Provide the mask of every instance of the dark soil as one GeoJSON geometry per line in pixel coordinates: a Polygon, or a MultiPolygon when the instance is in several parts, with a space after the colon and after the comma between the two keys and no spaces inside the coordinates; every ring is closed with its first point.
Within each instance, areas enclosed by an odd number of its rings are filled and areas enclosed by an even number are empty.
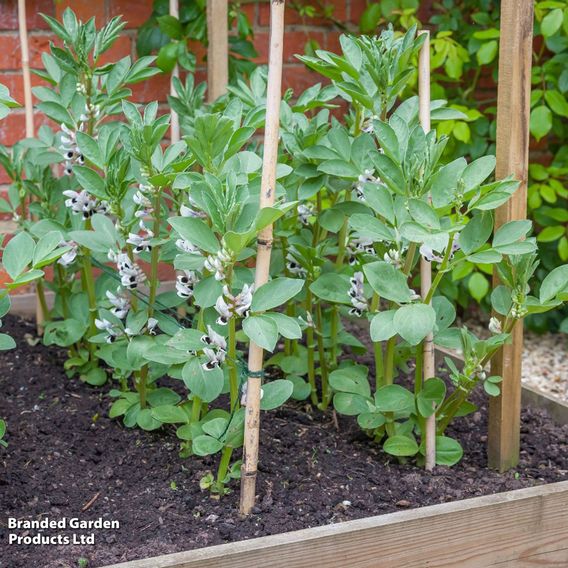
{"type": "MultiPolygon", "coordinates": [[[[32,324],[7,317],[5,326],[18,342],[18,350],[0,353],[0,415],[8,421],[8,450],[0,449],[0,567],[5,568],[77,567],[80,558],[89,559],[88,568],[282,532],[563,480],[568,470],[568,426],[558,427],[541,411],[525,409],[523,415],[521,463],[516,470],[503,475],[487,470],[485,452],[486,406],[471,418],[457,423],[453,431],[465,448],[464,461],[450,470],[440,467],[431,475],[411,465],[400,465],[387,457],[360,432],[353,420],[339,417],[339,433],[330,414],[308,413],[297,404],[264,415],[257,511],[245,521],[238,518],[238,487],[220,502],[198,487],[201,476],[216,466],[216,459],[180,459],[173,432],[151,433],[128,429],[107,417],[110,401],[104,390],[96,390],[66,377],[62,370],[63,353],[39,345],[32,347],[26,341],[23,334],[35,334],[32,324]],[[120,521],[119,530],[95,530],[96,545],[58,545],[42,546],[8,545],[8,533],[26,533],[6,528],[9,516],[23,519],[100,518],[120,521]],[[87,511],[81,510],[98,495],[87,511]]],[[[62,531],[46,530],[42,534],[53,535],[62,531]]]]}

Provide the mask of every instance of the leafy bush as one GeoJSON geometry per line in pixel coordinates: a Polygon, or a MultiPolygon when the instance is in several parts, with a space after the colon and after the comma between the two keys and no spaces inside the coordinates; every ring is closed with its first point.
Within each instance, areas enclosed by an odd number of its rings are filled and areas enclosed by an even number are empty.
{"type": "Polygon", "coordinates": [[[98,31],[92,21],[82,23],[67,9],[62,23],[45,18],[64,44],[43,55],[46,70],[40,74],[51,86],[35,88],[39,109],[60,125],[57,133],[43,126],[35,140],[24,140],[1,154],[1,162],[12,180],[8,199],[1,206],[18,220],[19,232],[4,248],[3,267],[12,279],[8,289],[35,279],[44,283],[43,267],[53,265],[54,277],[46,284],[56,293],[55,307],[46,316],[44,343],[68,348],[65,371],[96,387],[112,380],[110,416],[149,431],[173,424],[183,456],[220,454],[218,472],[204,476],[201,487],[223,494],[227,483],[240,475],[239,460],[233,462],[233,450],[242,446],[248,370],[241,354],[251,340],[270,353],[270,380],[264,383],[261,409],[272,410],[291,397],[352,416],[389,455],[422,458],[424,421],[435,412],[438,428],[438,464],[453,465],[463,455],[459,442],[444,435],[450,421],[475,409],[468,398],[480,383],[491,397],[499,393],[499,377],[488,377],[484,367],[507,341],[513,325],[529,313],[546,313],[568,299],[566,266],[555,268],[543,278],[538,297],[530,295],[530,281],[537,268],[537,245],[530,221],[515,221],[494,230],[493,210],[507,201],[519,185],[514,179],[490,181],[496,160],[490,155],[445,161],[451,140],[439,131],[469,116],[440,100],[432,101],[431,116],[438,129],[425,133],[418,121],[418,99],[408,95],[422,41],[413,26],[403,35],[388,29],[377,38],[341,36],[342,55],[319,51],[300,60],[332,82],[326,88],[317,83],[295,99],[289,91],[282,102],[282,150],[277,169],[276,206],[259,209],[261,154],[255,135],[265,124],[266,72],[261,67],[229,88],[229,93],[211,105],[203,103],[204,88],[189,77],[169,100],[180,115],[184,139],[168,145],[169,115],[158,116],[157,102],[141,108],[129,101],[129,85],[157,73],[152,56],[100,65],[98,57],[114,43],[123,24],[117,17],[98,31]],[[497,318],[491,319],[491,338],[482,340],[466,329],[453,327],[456,304],[446,285],[450,276],[465,263],[495,266],[502,284],[490,296],[497,318]],[[441,377],[421,378],[423,342],[431,333],[439,344],[461,350],[466,360],[461,370],[448,361],[449,386],[441,377]],[[270,282],[254,290],[255,242],[260,229],[275,223],[270,282]],[[375,376],[342,352],[363,353],[367,347],[348,327],[361,324],[373,344],[375,376]],[[424,298],[415,293],[419,257],[432,261],[435,279],[424,298]],[[162,285],[160,265],[176,272],[175,291],[162,285]],[[348,109],[341,121],[331,115],[339,96],[348,109]],[[416,368],[412,388],[397,379],[416,368]]]}

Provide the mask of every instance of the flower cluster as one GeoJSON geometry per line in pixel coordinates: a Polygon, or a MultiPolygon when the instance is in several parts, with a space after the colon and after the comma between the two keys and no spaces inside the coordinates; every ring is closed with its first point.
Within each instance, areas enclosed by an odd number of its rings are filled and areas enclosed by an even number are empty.
{"type": "Polygon", "coordinates": [[[72,167],[75,162],[80,165],[84,165],[84,158],[77,147],[76,136],[76,132],[62,123],[60,126],[62,132],[61,135],[61,144],[60,148],[65,159],[64,173],[67,175],[72,175],[72,167]]]}
{"type": "Polygon", "coordinates": [[[304,225],[309,225],[309,219],[313,214],[313,206],[310,202],[306,204],[300,204],[297,209],[298,217],[299,221],[304,225]]]}
{"type": "Polygon", "coordinates": [[[286,267],[290,274],[303,278],[307,276],[307,271],[296,259],[293,253],[294,251],[290,251],[286,256],[286,267]]]}
{"type": "Polygon", "coordinates": [[[230,319],[235,315],[242,317],[246,317],[247,313],[251,306],[254,287],[253,285],[244,284],[242,290],[236,296],[231,293],[227,284],[223,288],[223,294],[217,298],[215,308],[219,316],[217,320],[217,324],[226,326],[230,319]]]}
{"type": "Polygon", "coordinates": [[[67,246],[71,248],[59,258],[57,262],[63,266],[68,266],[74,262],[78,254],[79,248],[78,244],[73,241],[62,241],[59,246],[63,247],[67,246]]]}
{"type": "Polygon", "coordinates": [[[390,249],[384,254],[383,259],[386,262],[393,265],[394,267],[399,268],[402,266],[402,255],[399,250],[392,248],[394,249],[390,249]]]}
{"type": "Polygon", "coordinates": [[[381,183],[380,178],[374,176],[374,170],[366,169],[363,174],[359,175],[358,180],[353,186],[353,189],[358,199],[365,202],[365,198],[363,190],[366,183],[373,183],[377,184],[381,183]]]}
{"type": "Polygon", "coordinates": [[[115,262],[121,279],[121,285],[129,289],[135,289],[146,280],[146,276],[140,266],[130,259],[130,257],[125,253],[121,252],[117,254],[113,251],[109,251],[108,259],[115,262]]]}
{"type": "Polygon", "coordinates": [[[225,281],[227,275],[226,272],[227,268],[233,263],[233,258],[230,252],[223,247],[214,255],[208,256],[204,264],[205,269],[214,274],[215,280],[220,281],[225,281]]]}
{"type": "Polygon", "coordinates": [[[203,349],[204,354],[208,359],[202,366],[204,370],[212,370],[220,366],[224,362],[226,357],[227,343],[225,338],[214,330],[209,324],[207,327],[207,334],[202,336],[201,340],[208,346],[203,349]]]}
{"type": "Polygon", "coordinates": [[[126,242],[134,246],[133,253],[139,254],[142,252],[150,252],[152,247],[151,244],[151,240],[154,236],[154,234],[151,230],[146,227],[142,219],[139,224],[142,234],[136,233],[130,233],[126,242]]]}
{"type": "Polygon", "coordinates": [[[190,299],[193,295],[195,286],[200,280],[196,273],[193,271],[184,270],[183,273],[178,275],[176,279],[176,292],[178,296],[185,299],[190,299]]]}
{"type": "MultiPolygon", "coordinates": [[[[106,295],[112,306],[111,313],[120,319],[124,319],[127,315],[130,308],[130,303],[129,299],[125,296],[119,294],[115,294],[110,291],[106,291],[106,295]]],[[[120,288],[116,290],[120,293],[120,288]]]]}
{"type": "Polygon", "coordinates": [[[82,190],[79,192],[71,190],[67,190],[62,193],[68,198],[65,202],[65,206],[71,210],[73,214],[81,214],[84,220],[89,219],[93,214],[98,213],[105,214],[108,210],[108,203],[105,201],[101,201],[89,194],[86,190],[82,190]]]}
{"type": "Polygon", "coordinates": [[[346,251],[348,255],[350,265],[354,265],[357,264],[357,254],[366,254],[375,256],[376,252],[374,246],[374,242],[371,238],[360,237],[358,238],[349,238],[348,243],[347,241],[346,251]]]}
{"type": "Polygon", "coordinates": [[[367,300],[364,293],[364,276],[362,272],[356,272],[351,279],[351,287],[348,294],[350,296],[353,307],[349,310],[349,314],[359,317],[369,308],[367,300]]]}

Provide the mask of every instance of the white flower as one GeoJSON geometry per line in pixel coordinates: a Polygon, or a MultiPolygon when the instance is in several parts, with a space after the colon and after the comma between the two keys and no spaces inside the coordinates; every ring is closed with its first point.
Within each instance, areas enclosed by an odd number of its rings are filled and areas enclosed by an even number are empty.
{"type": "Polygon", "coordinates": [[[121,285],[129,289],[135,289],[146,280],[146,275],[138,265],[130,259],[128,255],[122,252],[117,255],[113,251],[109,251],[109,259],[115,261],[118,269],[121,280],[121,285]]]}
{"type": "Polygon", "coordinates": [[[110,311],[114,315],[120,319],[124,319],[128,313],[130,307],[130,303],[128,297],[113,294],[111,291],[106,291],[107,298],[113,306],[110,311]]]}
{"type": "Polygon", "coordinates": [[[304,278],[307,274],[307,270],[299,264],[292,254],[288,253],[286,257],[287,262],[286,265],[287,268],[290,273],[304,278]]]}
{"type": "Polygon", "coordinates": [[[433,249],[426,244],[422,244],[419,251],[423,258],[428,262],[436,261],[437,262],[442,262],[443,258],[435,253],[433,249]]]}
{"type": "Polygon", "coordinates": [[[73,241],[62,241],[59,246],[67,246],[71,247],[70,250],[65,253],[58,259],[58,263],[64,266],[68,266],[74,262],[78,254],[78,250],[79,248],[77,244],[73,241]]]}
{"type": "Polygon", "coordinates": [[[385,262],[391,264],[397,268],[400,268],[402,264],[402,260],[400,251],[396,249],[389,249],[387,253],[384,254],[383,258],[385,262]]]}
{"type": "Polygon", "coordinates": [[[216,301],[215,308],[219,316],[215,322],[219,325],[226,325],[232,316],[233,315],[230,310],[229,306],[223,297],[224,296],[219,296],[216,301]]]}
{"type": "Polygon", "coordinates": [[[129,236],[126,242],[134,246],[134,253],[139,254],[144,251],[149,252],[151,251],[152,247],[150,243],[151,236],[149,233],[145,236],[140,235],[135,233],[129,233],[129,236]]]}
{"type": "Polygon", "coordinates": [[[346,250],[349,255],[349,262],[352,266],[357,263],[356,254],[366,254],[376,256],[376,252],[374,246],[374,242],[371,238],[360,237],[358,238],[348,238],[346,250]]]}
{"type": "Polygon", "coordinates": [[[147,329],[149,334],[151,335],[155,335],[156,333],[156,329],[158,326],[159,321],[155,318],[150,317],[148,320],[147,325],[147,329]]]}
{"type": "Polygon", "coordinates": [[[220,366],[224,361],[226,357],[226,352],[220,349],[216,351],[210,348],[204,348],[203,352],[205,356],[207,356],[208,360],[202,364],[202,368],[207,371],[212,370],[220,366]]]}
{"type": "Polygon", "coordinates": [[[368,303],[364,293],[364,276],[362,272],[356,272],[351,279],[351,287],[348,293],[351,299],[351,303],[354,307],[349,310],[350,315],[355,315],[359,317],[363,314],[363,312],[368,310],[368,303]]]}
{"type": "Polygon", "coordinates": [[[211,255],[206,258],[204,265],[205,269],[214,274],[214,276],[217,281],[224,281],[226,276],[226,268],[233,260],[231,255],[225,248],[221,248],[215,256],[211,255]]]}
{"type": "Polygon", "coordinates": [[[178,249],[182,252],[187,253],[201,255],[201,251],[194,244],[187,240],[181,238],[176,240],[175,244],[178,249]]]}
{"type": "Polygon", "coordinates": [[[181,216],[184,217],[202,218],[206,218],[206,214],[204,212],[198,211],[192,208],[182,204],[179,211],[181,216]]]}
{"type": "Polygon", "coordinates": [[[218,349],[227,350],[227,343],[225,338],[214,330],[209,324],[207,327],[207,334],[202,336],[201,339],[207,346],[217,347],[218,349]]]}
{"type": "Polygon", "coordinates": [[[193,291],[195,284],[200,280],[194,272],[185,270],[182,274],[178,275],[176,279],[176,292],[179,297],[187,299],[193,297],[193,291]]]}
{"type": "Polygon", "coordinates": [[[488,328],[490,332],[494,334],[498,334],[502,333],[502,327],[501,322],[498,318],[494,317],[491,317],[490,319],[488,328]]]}
{"type": "Polygon", "coordinates": [[[300,204],[297,209],[298,217],[300,221],[303,225],[309,225],[309,218],[313,213],[313,206],[310,204],[300,204]]]}

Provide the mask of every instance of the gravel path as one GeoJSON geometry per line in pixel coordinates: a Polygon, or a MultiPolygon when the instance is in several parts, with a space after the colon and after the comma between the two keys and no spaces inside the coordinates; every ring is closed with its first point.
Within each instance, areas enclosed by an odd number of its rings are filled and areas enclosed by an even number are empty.
{"type": "Polygon", "coordinates": [[[524,383],[537,389],[566,401],[568,401],[568,335],[560,333],[556,334],[550,333],[539,335],[528,332],[525,335],[525,346],[523,354],[523,374],[522,379],[524,383]]]}

